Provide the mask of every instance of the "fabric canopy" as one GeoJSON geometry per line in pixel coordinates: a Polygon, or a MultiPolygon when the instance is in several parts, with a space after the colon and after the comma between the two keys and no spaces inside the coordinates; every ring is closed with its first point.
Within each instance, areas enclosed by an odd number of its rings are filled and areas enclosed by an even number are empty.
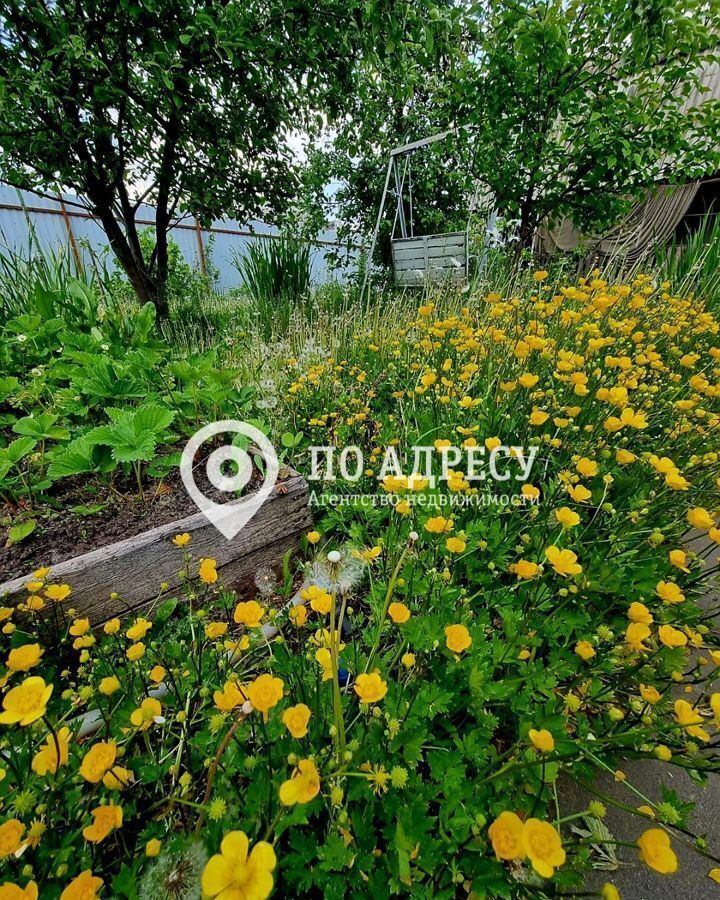
{"type": "Polygon", "coordinates": [[[598,252],[605,257],[620,256],[628,260],[635,260],[644,255],[648,248],[657,244],[665,244],[671,237],[690,206],[698,190],[699,181],[678,186],[659,185],[654,191],[650,192],[645,201],[636,205],[625,220],[599,242],[598,252]]]}
{"type": "Polygon", "coordinates": [[[556,227],[543,226],[538,233],[540,248],[547,253],[573,251],[583,244],[591,247],[603,257],[619,257],[631,261],[639,259],[653,244],[664,244],[669,240],[690,206],[698,190],[700,181],[677,186],[659,185],[647,193],[644,199],[635,204],[627,217],[607,234],[601,237],[582,234],[569,219],[564,220],[556,227]]]}

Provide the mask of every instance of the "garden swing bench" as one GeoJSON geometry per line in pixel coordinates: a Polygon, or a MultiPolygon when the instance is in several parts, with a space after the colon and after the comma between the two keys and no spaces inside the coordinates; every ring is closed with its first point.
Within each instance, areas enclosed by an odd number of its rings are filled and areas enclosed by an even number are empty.
{"type": "MultiPolygon", "coordinates": [[[[405,287],[421,287],[429,283],[445,282],[462,283],[467,282],[469,265],[468,236],[468,225],[465,230],[428,235],[415,235],[415,229],[411,166],[410,159],[414,152],[457,133],[456,130],[448,130],[395,148],[390,152],[381,202],[372,239],[369,260],[371,264],[391,183],[394,179],[394,194],[396,198],[396,208],[391,235],[392,260],[395,280],[398,285],[405,287]],[[404,193],[406,182],[408,195],[407,212],[404,193]]],[[[369,285],[370,269],[369,264],[365,274],[361,297],[369,285]]],[[[471,215],[477,196],[473,196],[469,215],[471,215]]]]}

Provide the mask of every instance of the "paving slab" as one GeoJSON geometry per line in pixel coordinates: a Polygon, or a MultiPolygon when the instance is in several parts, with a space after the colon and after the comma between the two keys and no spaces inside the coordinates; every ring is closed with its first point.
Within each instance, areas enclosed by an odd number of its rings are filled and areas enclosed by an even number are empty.
{"type": "MultiPolygon", "coordinates": [[[[606,796],[626,805],[636,807],[644,801],[631,789],[630,785],[654,803],[662,800],[661,786],[674,790],[682,802],[693,802],[695,806],[690,817],[689,828],[693,833],[706,838],[709,851],[716,857],[720,856],[720,775],[710,775],[703,786],[691,780],[682,768],[653,760],[626,760],[620,767],[627,777],[627,782],[616,781],[610,774],[598,773],[592,786],[606,796]]],[[[708,877],[709,870],[719,865],[697,853],[692,847],[673,836],[672,843],[679,860],[678,872],[669,876],[656,873],[639,860],[637,851],[629,847],[616,847],[619,868],[613,871],[594,870],[588,874],[585,883],[586,890],[599,891],[604,883],[610,882],[619,890],[622,900],[720,900],[720,885],[708,877]]],[[[605,822],[615,840],[634,843],[642,832],[652,826],[645,820],[608,804],[605,822]]],[[[563,815],[586,808],[589,802],[597,798],[573,784],[564,781],[562,788],[561,810],[563,815]]],[[[707,536],[695,534],[686,536],[685,542],[688,547],[703,554],[711,549],[711,558],[715,560],[717,545],[710,546],[707,536]]],[[[708,611],[720,608],[718,581],[714,578],[699,605],[708,611]]],[[[678,688],[678,696],[685,696],[678,688]]]]}
{"type": "MultiPolygon", "coordinates": [[[[672,842],[679,861],[679,871],[670,877],[656,873],[639,860],[637,851],[628,847],[615,847],[620,866],[614,871],[595,870],[589,873],[585,883],[586,889],[599,891],[604,883],[610,882],[619,890],[622,900],[720,900],[720,885],[710,879],[707,874],[716,864],[703,857],[673,835],[672,842]]],[[[692,802],[696,804],[690,819],[690,831],[707,838],[709,850],[715,855],[720,855],[720,775],[710,776],[704,787],[692,781],[682,769],[651,760],[626,761],[621,767],[629,783],[654,803],[661,800],[661,784],[677,793],[683,802],[692,802]]],[[[633,842],[651,825],[645,820],[607,804],[605,823],[615,840],[633,842]]],[[[626,805],[637,806],[643,802],[625,783],[615,781],[609,774],[597,776],[593,784],[602,794],[626,805]]],[[[562,815],[585,808],[590,800],[598,799],[567,782],[562,788],[562,815]]]]}

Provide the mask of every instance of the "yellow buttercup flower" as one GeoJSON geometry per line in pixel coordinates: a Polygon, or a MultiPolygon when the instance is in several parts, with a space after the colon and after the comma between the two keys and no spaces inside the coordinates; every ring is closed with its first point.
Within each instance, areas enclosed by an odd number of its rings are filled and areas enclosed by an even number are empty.
{"type": "Polygon", "coordinates": [[[67,599],[72,592],[70,586],[66,584],[55,584],[47,586],[45,591],[45,595],[47,598],[56,602],[61,602],[67,599]]]}
{"type": "Polygon", "coordinates": [[[687,520],[690,525],[695,528],[708,531],[714,527],[715,523],[713,517],[709,514],[707,510],[701,507],[696,507],[688,510],[687,515],[687,520]]]}
{"type": "Polygon", "coordinates": [[[430,534],[442,534],[451,531],[453,527],[453,520],[438,515],[427,520],[424,527],[430,534]]]}
{"type": "Polygon", "coordinates": [[[317,544],[321,538],[320,532],[316,531],[311,531],[307,533],[306,537],[308,541],[311,545],[317,544]]]}
{"type": "Polygon", "coordinates": [[[63,727],[54,734],[48,734],[44,742],[34,756],[32,762],[32,770],[41,777],[48,773],[55,774],[61,765],[68,763],[70,737],[71,733],[69,727],[63,727]]]}
{"type": "Polygon", "coordinates": [[[682,491],[688,490],[690,486],[690,482],[685,478],[676,470],[672,470],[665,475],[665,482],[667,486],[673,490],[682,491]]]}
{"type": "Polygon", "coordinates": [[[127,659],[133,662],[137,661],[143,657],[146,649],[144,643],[138,642],[133,644],[127,649],[126,653],[127,659]]]}
{"type": "Polygon", "coordinates": [[[668,648],[675,648],[685,646],[688,641],[687,636],[683,633],[669,625],[662,625],[658,631],[658,636],[661,642],[668,648]]]}
{"type": "Polygon", "coordinates": [[[83,835],[86,840],[92,843],[100,843],[114,830],[122,826],[123,816],[122,808],[114,804],[110,804],[98,807],[91,811],[91,815],[93,819],[93,823],[83,829],[83,835]]]}
{"type": "Polygon", "coordinates": [[[221,712],[229,712],[243,704],[248,699],[240,689],[236,682],[232,681],[227,681],[222,691],[215,691],[213,697],[215,705],[221,712]]]}
{"type": "Polygon", "coordinates": [[[662,695],[657,690],[654,686],[648,686],[640,683],[639,689],[642,697],[648,704],[654,705],[662,699],[662,695]]]}
{"type": "Polygon", "coordinates": [[[113,768],[106,772],[102,779],[103,785],[109,790],[117,790],[121,791],[128,787],[132,782],[134,777],[131,771],[116,764],[113,768]]]}
{"type": "Polygon", "coordinates": [[[162,841],[156,838],[152,838],[146,842],[145,851],[146,857],[151,858],[155,858],[159,855],[162,845],[162,841]]]}
{"type": "Polygon", "coordinates": [[[626,630],[625,639],[630,648],[637,652],[646,652],[649,648],[642,642],[650,636],[651,632],[649,626],[643,622],[631,622],[626,630]]]}
{"type": "Polygon", "coordinates": [[[489,827],[488,832],[493,849],[498,859],[503,860],[520,860],[526,857],[523,822],[514,812],[505,811],[500,814],[489,827]]]}
{"type": "Polygon", "coordinates": [[[387,683],[381,678],[380,673],[376,672],[359,674],[355,681],[354,689],[360,700],[360,704],[367,704],[376,703],[383,699],[387,692],[387,683]]]}
{"type": "Polygon", "coordinates": [[[332,596],[325,590],[317,585],[311,585],[301,590],[300,595],[303,600],[310,603],[311,608],[316,612],[326,615],[330,612],[332,605],[332,596]]]}
{"type": "Polygon", "coordinates": [[[281,719],[283,723],[294,738],[298,739],[307,736],[308,724],[311,717],[311,711],[306,704],[300,703],[285,710],[282,715],[281,719]]]}
{"type": "Polygon", "coordinates": [[[472,644],[472,639],[466,626],[459,624],[450,625],[445,627],[446,645],[453,653],[459,654],[468,649],[472,644]]]}
{"type": "Polygon", "coordinates": [[[215,559],[209,558],[205,558],[200,561],[198,572],[199,579],[204,583],[210,585],[216,583],[218,578],[218,574],[216,569],[217,563],[215,559]]]}
{"type": "Polygon", "coordinates": [[[308,803],[320,792],[320,778],[316,767],[311,759],[302,759],[298,763],[292,777],[281,785],[279,793],[280,802],[285,806],[290,806],[299,803],[308,803]]]}
{"type": "Polygon", "coordinates": [[[46,685],[42,678],[32,675],[18,686],[10,690],[2,700],[3,711],[0,715],[0,724],[18,724],[23,727],[32,724],[45,714],[48,701],[53,691],[53,685],[46,685]]]}
{"type": "Polygon", "coordinates": [[[716,726],[720,728],[720,692],[716,692],[711,695],[710,700],[710,706],[713,712],[714,717],[716,726]]]}
{"type": "Polygon", "coordinates": [[[22,844],[22,839],[25,829],[24,824],[17,819],[12,818],[6,821],[0,827],[0,859],[2,859],[15,854],[22,844]]]}
{"type": "Polygon", "coordinates": [[[628,465],[632,463],[637,459],[636,455],[631,452],[621,448],[616,451],[616,461],[621,465],[628,465]]]}
{"type": "Polygon", "coordinates": [[[166,674],[166,670],[163,666],[159,665],[155,665],[149,672],[149,677],[151,681],[155,684],[160,684],[165,678],[166,674]]]}
{"type": "Polygon", "coordinates": [[[220,853],[211,857],[203,871],[201,881],[202,892],[205,897],[232,900],[239,898],[250,900],[265,900],[272,891],[274,882],[272,873],[276,866],[276,857],[272,846],[264,841],[259,841],[249,852],[249,840],[243,831],[231,831],[224,837],[220,847],[220,853]]]}
{"type": "Polygon", "coordinates": [[[356,559],[361,559],[365,562],[369,563],[376,559],[381,555],[382,549],[380,546],[376,545],[372,547],[359,550],[353,550],[352,554],[356,559]]]}
{"type": "Polygon", "coordinates": [[[637,840],[641,859],[652,869],[662,874],[671,874],[677,871],[678,865],[677,857],[672,849],[669,836],[663,829],[653,828],[644,832],[637,840]]]}
{"type": "Polygon", "coordinates": [[[676,720],[689,735],[698,739],[706,743],[710,741],[710,735],[702,726],[704,721],[702,717],[686,700],[679,699],[674,702],[674,708],[676,720]]]}
{"type": "Polygon", "coordinates": [[[89,869],[84,871],[70,882],[60,895],[60,900],[98,900],[99,896],[99,892],[103,884],[103,879],[98,876],[93,876],[92,871],[89,869]]]}
{"type": "Polygon", "coordinates": [[[564,864],[566,858],[566,854],[562,847],[560,835],[551,824],[534,818],[530,818],[524,823],[523,834],[523,839],[528,857],[535,871],[544,878],[552,877],[556,868],[564,864]]]}
{"type": "Polygon", "coordinates": [[[87,781],[94,784],[99,783],[103,777],[114,765],[117,755],[117,748],[115,742],[98,742],[89,749],[83,758],[79,771],[80,775],[87,781]]]}
{"type": "Polygon", "coordinates": [[[246,690],[248,698],[254,709],[262,713],[265,721],[267,721],[269,710],[277,704],[283,696],[283,692],[284,684],[282,680],[269,674],[262,674],[247,686],[246,690]]]}
{"type": "Polygon", "coordinates": [[[546,729],[535,730],[531,728],[528,733],[528,735],[534,747],[541,752],[548,753],[554,751],[555,743],[552,734],[546,729]]]}
{"type": "Polygon", "coordinates": [[[562,576],[573,576],[581,573],[582,569],[581,565],[577,563],[577,557],[575,553],[567,549],[560,549],[553,545],[545,549],[545,555],[555,571],[562,576]]]}
{"type": "Polygon", "coordinates": [[[565,528],[571,528],[577,526],[580,521],[580,516],[568,507],[564,506],[554,511],[555,516],[558,522],[565,528]]]}
{"type": "Polygon", "coordinates": [[[106,623],[103,627],[104,632],[108,635],[113,635],[119,632],[121,625],[120,618],[113,618],[106,623]]]}
{"type": "Polygon", "coordinates": [[[121,685],[120,681],[115,675],[104,677],[99,684],[98,689],[103,695],[110,696],[118,690],[120,689],[121,685]]]}
{"type": "Polygon", "coordinates": [[[6,661],[7,668],[14,672],[25,672],[32,668],[38,664],[44,652],[39,643],[27,644],[14,648],[10,652],[6,661]]]}
{"type": "Polygon", "coordinates": [[[581,475],[585,477],[591,477],[596,475],[598,471],[598,466],[596,462],[585,457],[582,457],[576,464],[576,471],[581,475]]]}
{"type": "Polygon", "coordinates": [[[576,643],[574,652],[584,661],[588,661],[596,655],[596,652],[592,645],[586,640],[582,640],[576,643]]]}
{"type": "Polygon", "coordinates": [[[456,537],[449,537],[446,541],[446,548],[449,552],[457,554],[465,552],[466,547],[466,542],[460,538],[456,537]]]}
{"type": "Polygon", "coordinates": [[[299,604],[291,608],[288,615],[290,619],[297,628],[301,627],[306,623],[308,615],[306,607],[299,604]]]}
{"type": "Polygon", "coordinates": [[[567,490],[570,496],[575,502],[584,503],[591,499],[592,495],[591,491],[590,491],[581,484],[574,486],[568,486],[567,490]]]}
{"type": "Polygon", "coordinates": [[[410,611],[407,606],[403,603],[395,601],[390,604],[388,608],[388,614],[393,622],[396,624],[402,624],[408,621],[411,615],[410,611]]]}
{"type": "Polygon", "coordinates": [[[259,627],[265,612],[264,608],[255,600],[245,602],[241,602],[236,605],[233,616],[235,623],[244,625],[245,627],[252,628],[259,627]]]}
{"type": "Polygon", "coordinates": [[[83,618],[81,619],[76,619],[68,630],[70,635],[77,637],[84,635],[90,630],[90,622],[88,618],[83,618]]]}
{"type": "Polygon", "coordinates": [[[645,605],[636,601],[631,603],[627,614],[629,621],[637,623],[642,623],[649,625],[653,623],[653,616],[645,605]]]}
{"type": "Polygon", "coordinates": [[[186,546],[190,543],[191,539],[191,535],[185,531],[184,533],[178,534],[172,538],[172,543],[176,546],[181,548],[186,546]]]}
{"type": "Polygon", "coordinates": [[[686,599],[680,588],[676,583],[667,581],[659,581],[656,587],[656,592],[665,604],[674,604],[681,603],[686,599]]]}
{"type": "Polygon", "coordinates": [[[210,640],[215,640],[225,635],[228,629],[228,624],[225,622],[211,622],[206,624],[205,629],[205,635],[210,640]]]}
{"type": "Polygon", "coordinates": [[[154,722],[162,717],[162,707],[160,701],[155,698],[149,697],[143,700],[140,706],[132,712],[130,719],[132,725],[142,731],[148,730],[154,722]]]}
{"type": "Polygon", "coordinates": [[[534,408],[529,418],[529,424],[535,426],[539,426],[543,425],[547,421],[549,417],[548,413],[541,410],[534,408]]]}
{"type": "Polygon", "coordinates": [[[529,580],[535,577],[539,572],[539,565],[533,562],[522,559],[514,563],[510,564],[509,569],[510,572],[517,575],[518,579],[523,580],[529,580]]]}
{"type": "Polygon", "coordinates": [[[670,564],[688,574],[690,570],[687,566],[687,555],[682,549],[677,549],[669,552],[668,556],[670,564]]]}
{"type": "Polygon", "coordinates": [[[126,635],[131,641],[136,642],[143,639],[152,627],[152,622],[142,617],[138,617],[126,633],[126,635]]]}
{"type": "Polygon", "coordinates": [[[322,671],[322,680],[325,681],[332,679],[332,658],[329,649],[325,647],[322,647],[316,651],[315,658],[321,667],[322,671]]]}
{"type": "Polygon", "coordinates": [[[21,888],[16,883],[6,882],[0,886],[0,900],[37,900],[38,896],[38,888],[36,882],[32,880],[26,884],[25,888],[21,888]]]}

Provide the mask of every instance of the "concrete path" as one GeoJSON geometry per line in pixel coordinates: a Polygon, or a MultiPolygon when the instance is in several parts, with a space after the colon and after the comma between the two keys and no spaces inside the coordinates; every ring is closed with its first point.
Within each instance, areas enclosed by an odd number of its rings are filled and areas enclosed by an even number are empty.
{"type": "MultiPolygon", "coordinates": [[[[622,900],[720,900],[720,885],[708,878],[708,872],[716,865],[673,837],[672,842],[679,861],[679,871],[671,876],[663,876],[653,871],[640,861],[636,850],[623,847],[615,847],[620,865],[616,871],[592,871],[586,879],[586,889],[599,891],[604,883],[610,882],[619,890],[622,900]]],[[[697,803],[690,820],[690,829],[697,834],[706,836],[710,851],[720,856],[720,776],[711,776],[704,788],[691,781],[682,769],[662,763],[644,760],[626,762],[622,768],[631,784],[653,802],[661,799],[660,783],[675,791],[683,802],[697,803]]],[[[644,820],[607,804],[605,823],[616,840],[632,842],[650,825],[644,820]]],[[[594,786],[603,794],[627,805],[636,806],[643,803],[627,786],[608,776],[596,778],[594,786]]],[[[583,793],[573,785],[565,786],[562,798],[563,813],[585,808],[589,800],[596,799],[583,793]]]]}
{"type": "MultiPolygon", "coordinates": [[[[586,880],[586,889],[599,891],[604,883],[610,882],[619,890],[622,900],[720,900],[720,885],[709,878],[708,873],[717,864],[701,856],[674,836],[672,842],[679,861],[679,871],[671,876],[663,876],[651,870],[639,860],[637,850],[623,847],[616,847],[620,867],[614,871],[592,871],[586,880]]],[[[708,848],[715,856],[720,856],[720,775],[711,775],[703,787],[692,781],[682,768],[651,760],[625,761],[621,767],[629,783],[650,800],[656,802],[662,800],[661,785],[676,792],[682,802],[692,802],[696,804],[690,818],[690,831],[707,838],[708,848]]],[[[605,823],[616,840],[633,842],[649,826],[645,820],[607,804],[605,823]]],[[[644,802],[625,783],[615,781],[610,774],[596,777],[593,785],[603,794],[629,806],[637,807],[644,802]]],[[[562,814],[582,810],[593,799],[573,785],[565,785],[562,796],[562,814]]],[[[709,611],[720,607],[720,593],[716,580],[700,604],[709,611]]],[[[687,539],[686,544],[699,553],[708,546],[706,536],[687,539]]],[[[710,559],[716,560],[718,548],[715,544],[710,559]]],[[[720,680],[715,680],[716,689],[720,691],[720,680]]],[[[691,697],[679,691],[678,696],[691,697]]]]}

